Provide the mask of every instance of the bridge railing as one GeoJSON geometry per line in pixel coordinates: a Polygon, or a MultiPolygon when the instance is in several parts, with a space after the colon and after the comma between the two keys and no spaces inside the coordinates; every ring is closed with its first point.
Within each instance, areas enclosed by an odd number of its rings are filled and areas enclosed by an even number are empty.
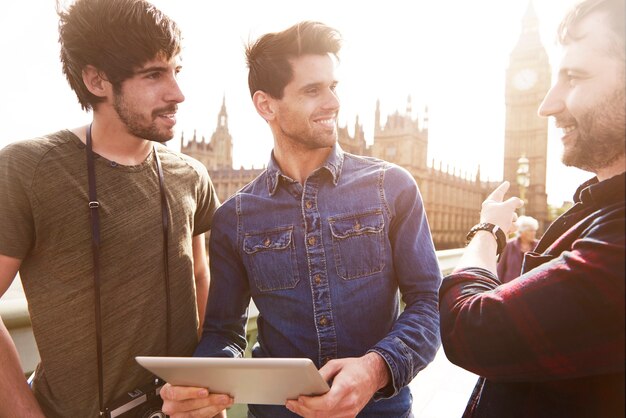
{"type": "MultiPolygon", "coordinates": [[[[33,336],[27,303],[22,293],[22,297],[7,299],[0,299],[0,315],[15,343],[19,354],[22,368],[26,374],[32,373],[39,360],[39,355],[37,349],[35,340],[33,336]]],[[[444,275],[450,273],[459,260],[462,254],[464,249],[454,249],[437,251],[437,256],[440,268],[444,275]]],[[[258,312],[253,304],[250,310],[250,316],[248,321],[247,332],[248,348],[256,341],[257,326],[256,328],[256,319],[258,312]]]]}

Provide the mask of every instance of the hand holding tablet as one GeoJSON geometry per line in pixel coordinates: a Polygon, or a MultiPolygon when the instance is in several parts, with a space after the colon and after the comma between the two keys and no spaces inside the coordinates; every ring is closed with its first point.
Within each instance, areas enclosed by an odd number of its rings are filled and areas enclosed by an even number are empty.
{"type": "Polygon", "coordinates": [[[207,358],[185,357],[145,357],[136,357],[136,361],[145,368],[172,385],[202,387],[208,388],[211,393],[224,393],[234,398],[235,403],[284,405],[288,399],[296,399],[300,395],[322,395],[330,389],[311,360],[304,358],[207,358]]]}

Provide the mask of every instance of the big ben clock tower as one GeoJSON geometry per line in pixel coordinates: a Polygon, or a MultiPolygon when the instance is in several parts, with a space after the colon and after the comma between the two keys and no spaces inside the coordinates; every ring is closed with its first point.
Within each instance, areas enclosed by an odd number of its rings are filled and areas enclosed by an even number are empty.
{"type": "Polygon", "coordinates": [[[537,219],[540,224],[540,234],[544,231],[548,221],[548,214],[546,188],[546,165],[548,120],[538,116],[537,111],[542,100],[550,87],[550,77],[551,71],[547,54],[540,40],[538,21],[531,0],[526,11],[522,24],[522,32],[516,45],[510,55],[510,62],[506,74],[505,102],[506,106],[504,161],[504,179],[510,182],[511,186],[509,194],[521,197],[525,200],[524,213],[537,219]]]}

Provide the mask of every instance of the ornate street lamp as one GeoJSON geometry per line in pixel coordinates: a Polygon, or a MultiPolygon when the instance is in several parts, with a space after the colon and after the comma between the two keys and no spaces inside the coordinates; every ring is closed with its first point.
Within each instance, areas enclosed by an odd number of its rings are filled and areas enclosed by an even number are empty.
{"type": "Polygon", "coordinates": [[[525,194],[530,182],[529,164],[529,160],[524,155],[518,159],[518,166],[516,179],[519,188],[520,198],[524,203],[524,207],[520,208],[520,216],[525,214],[526,201],[525,194]]]}

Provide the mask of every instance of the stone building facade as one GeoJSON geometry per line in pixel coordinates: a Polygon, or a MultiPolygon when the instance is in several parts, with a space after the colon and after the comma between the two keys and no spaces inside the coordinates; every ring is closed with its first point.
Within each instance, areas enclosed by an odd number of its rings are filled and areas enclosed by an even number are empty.
{"type": "Polygon", "coordinates": [[[201,162],[206,166],[220,201],[225,200],[261,173],[264,169],[247,168],[233,169],[232,145],[233,140],[228,128],[228,115],[224,97],[220,111],[217,118],[217,127],[208,142],[204,137],[198,138],[195,131],[192,137],[187,139],[182,134],[180,140],[181,152],[191,156],[201,162]]]}

